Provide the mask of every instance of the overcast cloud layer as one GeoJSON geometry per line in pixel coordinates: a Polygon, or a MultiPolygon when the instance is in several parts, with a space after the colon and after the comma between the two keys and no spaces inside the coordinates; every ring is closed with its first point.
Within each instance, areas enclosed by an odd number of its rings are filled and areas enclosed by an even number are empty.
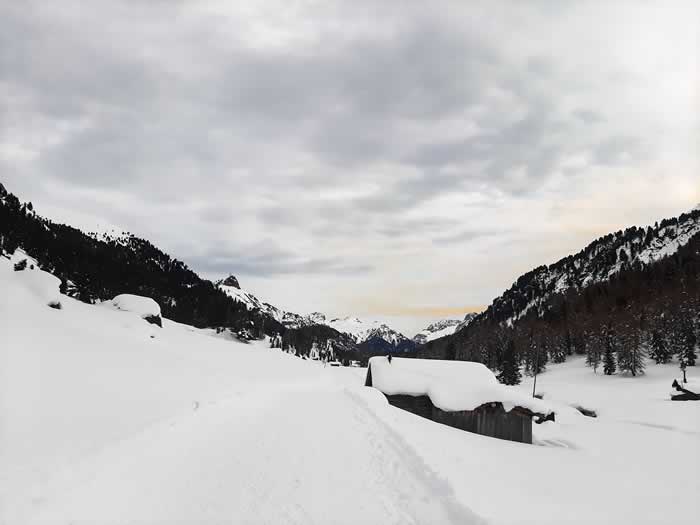
{"type": "Polygon", "coordinates": [[[603,233],[681,213],[700,201],[699,7],[695,1],[534,2],[250,2],[63,2],[0,3],[0,181],[45,215],[86,227],[113,225],[145,236],[210,279],[231,273],[266,300],[302,313],[314,310],[389,319],[410,333],[427,320],[485,305],[525,271],[573,252],[603,233]]]}

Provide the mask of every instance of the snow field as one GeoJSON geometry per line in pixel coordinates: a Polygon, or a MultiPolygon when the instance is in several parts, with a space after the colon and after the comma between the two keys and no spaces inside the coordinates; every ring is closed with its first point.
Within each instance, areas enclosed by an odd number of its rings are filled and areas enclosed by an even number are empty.
{"type": "MultiPolygon", "coordinates": [[[[557,422],[534,426],[536,445],[513,443],[462,432],[391,407],[379,392],[362,386],[366,369],[326,367],[292,357],[261,342],[246,345],[164,319],[162,329],[144,322],[138,313],[87,305],[61,295],[62,311],[46,307],[46,297],[57,294],[58,281],[38,270],[14,272],[10,261],[0,258],[0,523],[10,525],[42,523],[379,523],[552,523],[694,523],[699,515],[700,411],[696,402],[670,402],[667,395],[677,367],[649,365],[644,378],[597,376],[578,359],[552,366],[538,378],[538,389],[557,411],[557,422]],[[598,411],[599,418],[587,418],[571,407],[574,403],[598,411]]],[[[524,396],[531,391],[531,378],[518,387],[524,396]]],[[[688,378],[697,380],[699,373],[691,367],[688,378]]]]}

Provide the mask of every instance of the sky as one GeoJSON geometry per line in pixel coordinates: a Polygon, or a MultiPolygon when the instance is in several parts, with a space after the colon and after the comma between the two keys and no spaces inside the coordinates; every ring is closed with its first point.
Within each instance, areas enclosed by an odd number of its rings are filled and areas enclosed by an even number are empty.
{"type": "Polygon", "coordinates": [[[430,321],[484,308],[526,271],[575,252],[605,233],[678,215],[700,202],[700,5],[695,1],[506,1],[474,2],[346,1],[214,2],[63,0],[59,2],[0,2],[0,182],[23,200],[32,201],[41,215],[84,228],[119,228],[146,238],[209,279],[235,274],[243,287],[269,302],[291,311],[384,320],[411,336],[430,321]]]}

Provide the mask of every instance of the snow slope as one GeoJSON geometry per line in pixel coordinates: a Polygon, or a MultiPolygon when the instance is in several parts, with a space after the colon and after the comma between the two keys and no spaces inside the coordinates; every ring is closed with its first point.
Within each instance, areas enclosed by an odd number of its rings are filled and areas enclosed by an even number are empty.
{"type": "Polygon", "coordinates": [[[9,261],[0,258],[0,320],[0,465],[0,524],[35,523],[239,523],[477,523],[477,519],[407,447],[400,436],[390,434],[373,413],[333,379],[333,371],[269,348],[265,343],[245,345],[214,336],[212,331],[198,330],[164,320],[163,330],[143,322],[138,313],[102,308],[62,297],[63,310],[46,307],[43,294],[37,294],[25,281],[48,280],[41,270],[14,272],[9,261]]]}
{"type": "MultiPolygon", "coordinates": [[[[694,523],[700,512],[698,477],[700,426],[698,404],[668,401],[668,390],[677,368],[651,365],[646,378],[597,377],[578,360],[552,366],[538,378],[538,388],[557,409],[557,421],[534,427],[539,446],[500,441],[446,427],[391,407],[377,390],[363,387],[365,369],[327,367],[285,354],[263,342],[246,345],[164,319],[162,329],[143,322],[137,313],[84,304],[61,295],[62,310],[47,307],[45,298],[57,293],[58,283],[37,269],[14,272],[9,261],[0,257],[0,471],[0,521],[3,525],[89,523],[349,523],[504,523],[694,523]],[[574,402],[599,411],[598,419],[586,418],[569,406],[574,402]]],[[[694,381],[699,375],[694,367],[688,373],[694,381]]],[[[526,381],[520,388],[525,395],[531,386],[526,381]]]]}

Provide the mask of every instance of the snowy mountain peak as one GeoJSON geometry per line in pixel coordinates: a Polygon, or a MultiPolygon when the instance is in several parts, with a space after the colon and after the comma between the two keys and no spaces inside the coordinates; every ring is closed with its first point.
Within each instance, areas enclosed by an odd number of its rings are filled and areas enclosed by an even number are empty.
{"type": "Polygon", "coordinates": [[[395,331],[385,324],[381,323],[377,327],[376,324],[365,333],[364,339],[367,340],[374,338],[381,339],[395,346],[397,346],[408,339],[408,338],[399,332],[395,331]]]}
{"type": "Polygon", "coordinates": [[[306,319],[312,324],[325,324],[326,322],[326,318],[325,314],[318,312],[313,312],[306,316],[306,319]]]}
{"type": "Polygon", "coordinates": [[[429,341],[453,334],[461,329],[471,322],[477,314],[472,312],[466,314],[463,320],[455,319],[448,319],[437,321],[428,325],[425,329],[418,333],[413,337],[413,341],[419,344],[424,344],[429,341]]]}

